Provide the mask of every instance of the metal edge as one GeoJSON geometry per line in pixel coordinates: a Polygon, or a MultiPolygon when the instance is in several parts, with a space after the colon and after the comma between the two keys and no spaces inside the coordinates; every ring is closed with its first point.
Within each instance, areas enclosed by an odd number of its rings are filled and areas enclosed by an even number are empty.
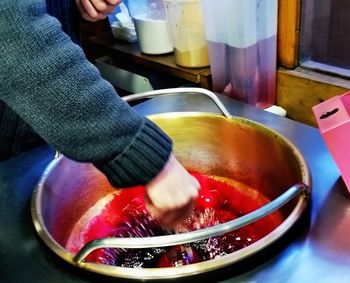
{"type": "Polygon", "coordinates": [[[290,146],[298,159],[303,169],[303,181],[308,187],[307,191],[299,196],[299,201],[288,217],[275,229],[267,235],[251,245],[228,255],[207,261],[178,267],[137,269],[82,262],[78,264],[74,261],[74,255],[67,251],[51,237],[44,225],[41,214],[38,211],[41,206],[39,201],[44,182],[49,174],[61,159],[62,157],[52,160],[46,168],[38,184],[34,190],[31,201],[31,211],[33,223],[38,234],[48,247],[61,258],[73,265],[85,270],[94,272],[98,274],[121,278],[140,280],[147,280],[176,279],[214,270],[233,264],[255,254],[259,251],[266,248],[284,235],[294,224],[300,217],[308,205],[311,194],[312,182],[309,167],[306,161],[297,147],[287,138],[275,130],[268,127],[261,123],[245,118],[236,116],[226,117],[215,113],[199,112],[168,112],[170,113],[152,114],[147,117],[170,115],[202,115],[204,114],[217,116],[226,119],[235,119],[257,125],[266,130],[276,135],[290,146]]]}

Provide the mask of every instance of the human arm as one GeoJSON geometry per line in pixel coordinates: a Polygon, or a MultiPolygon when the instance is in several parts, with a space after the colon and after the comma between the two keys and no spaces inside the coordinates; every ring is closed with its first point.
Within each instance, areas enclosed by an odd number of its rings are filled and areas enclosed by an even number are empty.
{"type": "Polygon", "coordinates": [[[108,176],[113,185],[125,187],[149,182],[162,168],[170,156],[172,146],[170,139],[151,122],[138,114],[118,97],[113,87],[101,77],[97,69],[87,61],[80,47],[72,43],[69,37],[63,33],[57,20],[42,12],[44,8],[42,1],[25,1],[15,2],[7,0],[1,2],[0,31],[1,35],[0,56],[1,63],[0,70],[1,87],[0,98],[23,118],[43,138],[66,156],[75,160],[93,163],[108,176]],[[151,160],[146,156],[152,156],[151,160]]]}
{"type": "MultiPolygon", "coordinates": [[[[42,11],[46,10],[42,1],[16,1],[4,0],[0,4],[0,63],[0,99],[14,110],[44,138],[46,142],[71,159],[83,162],[91,162],[104,173],[112,184],[117,187],[126,187],[149,183],[157,177],[168,162],[172,149],[171,140],[155,125],[147,119],[138,115],[135,111],[119,98],[111,85],[102,79],[96,68],[87,61],[81,49],[71,42],[70,38],[62,32],[59,22],[42,11]]],[[[186,187],[191,191],[191,184],[182,188],[187,198],[187,203],[177,206],[181,208],[194,202],[186,191],[186,187]]],[[[158,205],[157,195],[152,194],[151,201],[158,205]]],[[[171,194],[168,186],[163,194],[171,194]]],[[[184,178],[189,178],[188,173],[182,172],[184,178]]],[[[166,210],[163,205],[162,211],[166,210]]]]}

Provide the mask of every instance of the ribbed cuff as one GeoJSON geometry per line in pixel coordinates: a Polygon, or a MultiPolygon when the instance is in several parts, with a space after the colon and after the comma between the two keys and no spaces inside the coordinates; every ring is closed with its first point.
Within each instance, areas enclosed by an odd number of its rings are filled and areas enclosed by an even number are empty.
{"type": "Polygon", "coordinates": [[[168,160],[172,151],[172,142],[170,138],[152,122],[145,118],[145,122],[135,138],[128,148],[122,153],[112,160],[105,163],[93,163],[97,168],[105,174],[111,184],[115,187],[121,188],[130,187],[138,185],[144,185],[148,183],[161,171],[168,160]]]}

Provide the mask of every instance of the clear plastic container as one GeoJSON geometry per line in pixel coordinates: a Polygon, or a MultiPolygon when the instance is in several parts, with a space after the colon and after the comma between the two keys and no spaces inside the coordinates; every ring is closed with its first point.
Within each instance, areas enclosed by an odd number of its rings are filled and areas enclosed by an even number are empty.
{"type": "Polygon", "coordinates": [[[108,14],[108,19],[110,24],[113,35],[115,38],[127,41],[128,42],[133,43],[137,41],[137,36],[134,24],[132,19],[131,19],[129,11],[127,5],[127,0],[124,4],[122,1],[109,16],[108,14]]]}
{"type": "Polygon", "coordinates": [[[204,17],[206,39],[208,43],[210,65],[213,83],[213,90],[219,93],[223,93],[231,97],[256,106],[262,108],[266,108],[275,104],[276,90],[276,66],[277,24],[277,0],[202,0],[202,5],[204,17]]]}
{"type": "Polygon", "coordinates": [[[183,67],[190,67],[192,68],[209,66],[209,61],[207,44],[204,29],[203,17],[200,0],[164,0],[165,5],[171,32],[174,44],[174,52],[176,64],[183,67]]]}
{"type": "Polygon", "coordinates": [[[154,55],[172,53],[174,48],[167,20],[164,4],[162,0],[129,0],[128,4],[134,23],[139,43],[140,51],[146,54],[154,55]]]}

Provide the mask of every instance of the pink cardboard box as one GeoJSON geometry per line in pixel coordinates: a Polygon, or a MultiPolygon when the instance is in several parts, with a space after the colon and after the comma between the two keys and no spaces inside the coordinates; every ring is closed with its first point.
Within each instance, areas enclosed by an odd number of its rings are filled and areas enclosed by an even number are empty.
{"type": "Polygon", "coordinates": [[[321,134],[336,164],[349,191],[350,191],[350,118],[350,91],[340,96],[336,96],[313,107],[313,111],[321,134]]]}

